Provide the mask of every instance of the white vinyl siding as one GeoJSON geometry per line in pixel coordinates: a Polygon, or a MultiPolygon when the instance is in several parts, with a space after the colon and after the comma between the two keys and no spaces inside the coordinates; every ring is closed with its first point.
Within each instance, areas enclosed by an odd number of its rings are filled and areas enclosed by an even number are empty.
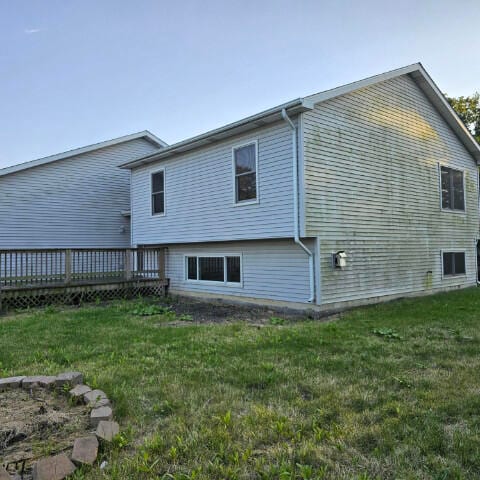
{"type": "MultiPolygon", "coordinates": [[[[190,292],[203,292],[215,294],[296,302],[307,302],[309,295],[309,281],[308,258],[304,251],[291,240],[254,241],[213,243],[204,243],[193,245],[169,245],[166,263],[166,273],[170,280],[170,288],[173,293],[190,292]],[[185,268],[186,257],[225,256],[236,255],[241,255],[241,283],[205,282],[187,280],[185,268]]],[[[315,248],[313,241],[306,241],[308,246],[315,248]]]]}
{"type": "Polygon", "coordinates": [[[133,244],[187,243],[192,242],[292,237],[293,231],[292,145],[290,131],[283,121],[271,126],[261,128],[253,133],[246,134],[183,154],[132,170],[132,210],[133,244]],[[234,182],[232,176],[232,148],[252,141],[253,137],[258,142],[257,169],[257,202],[243,205],[239,208],[234,202],[234,182]],[[167,173],[165,177],[166,203],[169,213],[165,216],[151,216],[150,175],[160,168],[165,168],[167,173]]]}
{"type": "Polygon", "coordinates": [[[438,289],[474,285],[476,281],[476,253],[475,240],[478,235],[478,173],[474,160],[424,94],[409,76],[403,76],[318,104],[313,111],[303,114],[304,141],[305,217],[305,236],[318,236],[320,244],[321,300],[324,305],[377,297],[431,291],[438,289]],[[441,208],[439,164],[464,171],[465,211],[462,216],[441,208]],[[442,277],[441,250],[465,250],[467,275],[442,277]],[[332,269],[332,253],[344,249],[348,255],[346,269],[332,269]]]}
{"type": "Polygon", "coordinates": [[[129,218],[122,215],[122,211],[130,211],[130,172],[118,168],[118,165],[158,150],[154,145],[143,139],[137,139],[0,177],[0,248],[125,247],[130,246],[129,218]]]}

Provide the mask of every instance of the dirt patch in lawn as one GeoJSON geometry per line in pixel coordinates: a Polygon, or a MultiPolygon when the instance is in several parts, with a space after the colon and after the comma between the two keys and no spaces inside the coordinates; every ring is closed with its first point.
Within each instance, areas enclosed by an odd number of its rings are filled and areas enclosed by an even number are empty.
{"type": "MultiPolygon", "coordinates": [[[[89,430],[89,421],[88,408],[84,405],[75,406],[70,404],[68,400],[61,393],[45,389],[38,389],[30,391],[17,388],[0,392],[0,464],[7,464],[27,459],[26,465],[28,473],[31,462],[36,458],[55,454],[72,448],[74,440],[89,430]]],[[[13,472],[15,465],[10,465],[8,470],[13,472]]]]}
{"type": "Polygon", "coordinates": [[[245,321],[259,326],[275,324],[281,325],[282,321],[289,322],[303,320],[307,318],[318,318],[326,316],[312,310],[307,310],[303,311],[284,308],[278,308],[241,304],[231,304],[218,301],[204,301],[182,297],[178,297],[175,301],[166,303],[169,307],[176,315],[178,319],[167,324],[170,325],[184,325],[189,323],[200,324],[231,323],[245,321]]]}

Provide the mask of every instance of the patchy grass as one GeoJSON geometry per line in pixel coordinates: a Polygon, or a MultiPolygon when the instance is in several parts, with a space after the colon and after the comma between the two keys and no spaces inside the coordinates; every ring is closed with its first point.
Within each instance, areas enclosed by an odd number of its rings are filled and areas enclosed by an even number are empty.
{"type": "Polygon", "coordinates": [[[302,321],[290,322],[272,318],[263,327],[247,323],[195,325],[186,318],[182,328],[164,325],[172,320],[172,312],[146,307],[145,303],[127,302],[73,309],[46,309],[0,317],[0,375],[51,373],[72,369],[83,371],[89,384],[104,389],[115,404],[115,412],[124,430],[112,447],[102,451],[100,460],[108,460],[108,468],[79,471],[77,479],[323,479],[471,479],[480,477],[480,290],[470,289],[421,299],[407,300],[352,311],[335,322],[302,321]]]}

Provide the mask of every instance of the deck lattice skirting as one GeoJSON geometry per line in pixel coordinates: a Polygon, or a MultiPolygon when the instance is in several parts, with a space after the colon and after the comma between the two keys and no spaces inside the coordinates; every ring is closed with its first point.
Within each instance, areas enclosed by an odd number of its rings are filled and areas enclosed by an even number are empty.
{"type": "Polygon", "coordinates": [[[165,277],[165,248],[116,249],[56,249],[28,250],[0,250],[0,308],[21,308],[59,303],[68,304],[118,298],[129,298],[141,295],[163,295],[167,293],[169,281],[165,277]]]}

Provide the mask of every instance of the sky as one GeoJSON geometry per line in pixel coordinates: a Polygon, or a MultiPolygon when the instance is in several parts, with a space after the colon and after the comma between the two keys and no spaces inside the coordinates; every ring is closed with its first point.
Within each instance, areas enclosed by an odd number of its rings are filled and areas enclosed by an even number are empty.
{"type": "Polygon", "coordinates": [[[197,0],[0,0],[0,168],[147,129],[170,144],[288,101],[416,62],[421,61],[442,91],[453,96],[468,95],[480,89],[480,0],[197,0]]]}

